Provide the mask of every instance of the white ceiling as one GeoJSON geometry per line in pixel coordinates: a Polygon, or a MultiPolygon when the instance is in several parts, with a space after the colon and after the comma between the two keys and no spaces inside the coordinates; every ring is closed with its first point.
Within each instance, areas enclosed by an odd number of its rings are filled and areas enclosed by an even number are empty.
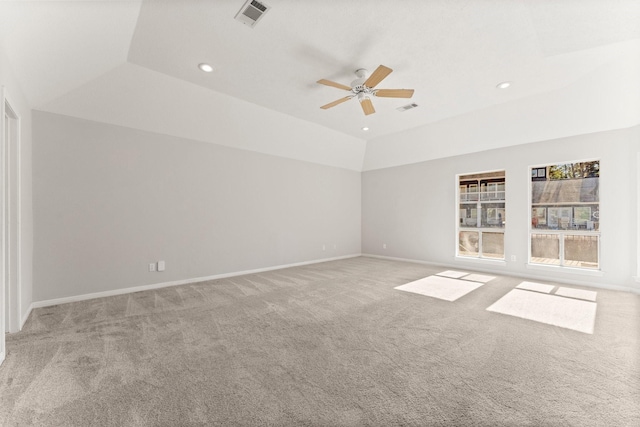
{"type": "Polygon", "coordinates": [[[90,81],[110,69],[126,61],[141,5],[139,1],[56,1],[0,0],[0,46],[7,56],[31,106],[37,108],[75,88],[90,81]]]}
{"type": "MultiPolygon", "coordinates": [[[[95,81],[112,92],[135,78],[144,79],[141,68],[170,77],[162,84],[169,96],[186,82],[202,91],[202,95],[220,98],[222,94],[362,140],[372,140],[496,106],[536,98],[569,86],[604,66],[625,57],[638,58],[640,35],[640,0],[404,0],[264,0],[272,8],[253,29],[233,19],[245,0],[63,1],[0,1],[0,42],[33,108],[68,114],[74,111],[116,111],[123,99],[95,97],[95,81]],[[346,92],[314,83],[322,77],[348,85],[356,68],[374,69],[381,63],[395,70],[377,88],[414,88],[413,99],[374,98],[375,114],[365,117],[355,99],[324,111],[318,107],[344,96],[346,92]],[[214,73],[202,73],[196,65],[206,61],[217,68],[214,73]],[[395,109],[412,101],[420,107],[401,113],[395,109]],[[495,87],[501,81],[513,81],[511,88],[502,91],[495,87]],[[364,125],[372,129],[365,134],[361,129],[364,125]]],[[[575,106],[583,101],[576,95],[575,106]]]]}
{"type": "Polygon", "coordinates": [[[143,5],[129,53],[130,62],[362,138],[361,126],[371,127],[367,138],[388,134],[564,86],[612,58],[590,55],[586,49],[640,37],[640,26],[629,11],[640,17],[640,1],[549,1],[478,0],[458,1],[319,0],[315,1],[273,0],[267,2],[272,8],[253,30],[232,19],[244,1],[188,2],[148,2],[143,5]],[[420,108],[402,113],[394,109],[410,102],[405,99],[373,99],[377,114],[365,118],[356,100],[325,111],[320,106],[344,96],[346,92],[314,83],[324,77],[347,85],[355,78],[353,71],[362,67],[373,71],[381,63],[395,70],[378,88],[412,88],[416,90],[413,100],[420,108]],[[219,68],[215,74],[204,75],[195,66],[198,62],[209,62],[219,68]],[[495,85],[507,79],[515,82],[509,90],[496,90],[495,85]]]}

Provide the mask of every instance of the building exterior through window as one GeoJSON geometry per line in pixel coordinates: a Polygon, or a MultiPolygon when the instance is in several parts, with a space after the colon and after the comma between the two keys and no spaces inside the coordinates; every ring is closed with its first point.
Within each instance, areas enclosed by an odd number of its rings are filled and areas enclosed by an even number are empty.
{"type": "Polygon", "coordinates": [[[599,269],[600,216],[599,203],[599,191],[600,161],[584,161],[570,163],[531,167],[531,212],[530,241],[530,263],[589,269],[599,269]]]}
{"type": "Polygon", "coordinates": [[[468,257],[496,259],[504,260],[504,233],[506,221],[505,198],[505,172],[501,171],[462,175],[458,176],[459,188],[458,241],[457,256],[468,257]]]}

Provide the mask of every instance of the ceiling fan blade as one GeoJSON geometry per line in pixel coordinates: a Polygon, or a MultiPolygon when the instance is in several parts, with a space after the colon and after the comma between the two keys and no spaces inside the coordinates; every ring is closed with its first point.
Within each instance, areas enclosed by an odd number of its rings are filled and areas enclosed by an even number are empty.
{"type": "Polygon", "coordinates": [[[317,81],[317,83],[345,90],[350,91],[351,87],[325,79],[320,79],[322,80],[317,81]]]}
{"type": "Polygon", "coordinates": [[[376,97],[382,97],[403,98],[411,98],[414,93],[414,89],[379,89],[374,92],[376,97]]]}
{"type": "Polygon", "coordinates": [[[364,85],[370,88],[374,87],[390,74],[393,70],[381,64],[367,79],[364,83],[364,85]]]}
{"type": "Polygon", "coordinates": [[[369,115],[375,113],[375,110],[372,103],[371,99],[365,99],[360,102],[365,115],[369,115]]]}
{"type": "Polygon", "coordinates": [[[343,98],[342,98],[325,105],[320,107],[322,109],[326,109],[331,108],[333,107],[349,100],[353,97],[352,96],[348,96],[343,98]]]}

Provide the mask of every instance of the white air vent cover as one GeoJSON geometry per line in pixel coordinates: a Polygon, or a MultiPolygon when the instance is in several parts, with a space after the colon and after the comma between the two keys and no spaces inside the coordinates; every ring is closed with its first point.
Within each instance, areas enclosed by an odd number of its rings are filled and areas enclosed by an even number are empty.
{"type": "Polygon", "coordinates": [[[398,111],[402,112],[418,107],[418,104],[412,103],[404,106],[400,107],[397,108],[398,111]]]}
{"type": "Polygon", "coordinates": [[[235,19],[250,27],[254,27],[259,20],[263,17],[270,8],[270,7],[262,3],[255,0],[247,0],[245,3],[236,15],[235,19]]]}

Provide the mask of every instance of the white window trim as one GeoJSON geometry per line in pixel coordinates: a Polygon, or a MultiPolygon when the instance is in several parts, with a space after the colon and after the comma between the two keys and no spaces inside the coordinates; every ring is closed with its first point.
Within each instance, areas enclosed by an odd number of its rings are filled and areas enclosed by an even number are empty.
{"type": "Polygon", "coordinates": [[[453,260],[457,262],[462,262],[484,264],[492,264],[498,266],[507,266],[507,263],[505,259],[489,258],[482,258],[478,257],[464,256],[456,255],[453,260]]]}
{"type": "MultiPolygon", "coordinates": [[[[598,269],[583,268],[559,265],[550,265],[534,263],[531,262],[531,238],[532,234],[554,234],[554,230],[539,230],[536,233],[532,227],[532,199],[531,170],[535,168],[539,168],[557,164],[563,164],[596,161],[600,161],[600,169],[602,165],[602,160],[598,158],[592,158],[590,159],[561,161],[551,162],[543,164],[529,165],[527,169],[527,176],[528,212],[527,216],[528,220],[528,228],[527,257],[526,268],[550,271],[565,271],[569,273],[586,275],[591,276],[603,276],[601,260],[602,232],[601,226],[597,232],[582,232],[575,230],[572,234],[598,235],[598,269]]],[[[556,234],[566,234],[568,230],[558,230],[556,234]]],[[[640,189],[640,171],[638,171],[638,183],[640,189]]],[[[638,153],[639,169],[640,167],[640,153],[638,153]]],[[[640,255],[640,242],[638,248],[640,255]]],[[[640,264],[638,267],[640,277],[640,264]]],[[[640,200],[638,203],[640,209],[640,200]]],[[[600,200],[598,204],[600,207],[600,200]]]]}
{"type": "Polygon", "coordinates": [[[527,263],[526,266],[527,269],[545,271],[556,272],[556,273],[560,271],[572,274],[596,277],[601,277],[605,275],[602,270],[595,269],[579,268],[567,266],[555,265],[550,265],[531,263],[527,263]]]}
{"type": "MultiPolygon", "coordinates": [[[[481,233],[490,232],[506,234],[506,227],[498,228],[476,227],[460,227],[459,212],[461,202],[460,183],[460,177],[468,175],[497,173],[501,172],[505,178],[504,200],[495,202],[504,202],[505,206],[505,212],[507,211],[506,170],[504,169],[472,172],[455,174],[455,209],[456,215],[455,238],[455,248],[454,261],[468,261],[482,263],[492,263],[496,265],[506,265],[506,247],[505,249],[504,258],[496,258],[476,256],[470,256],[460,255],[459,250],[459,236],[461,231],[473,231],[481,233]]],[[[480,201],[480,188],[478,188],[478,201],[480,201]]]]}

